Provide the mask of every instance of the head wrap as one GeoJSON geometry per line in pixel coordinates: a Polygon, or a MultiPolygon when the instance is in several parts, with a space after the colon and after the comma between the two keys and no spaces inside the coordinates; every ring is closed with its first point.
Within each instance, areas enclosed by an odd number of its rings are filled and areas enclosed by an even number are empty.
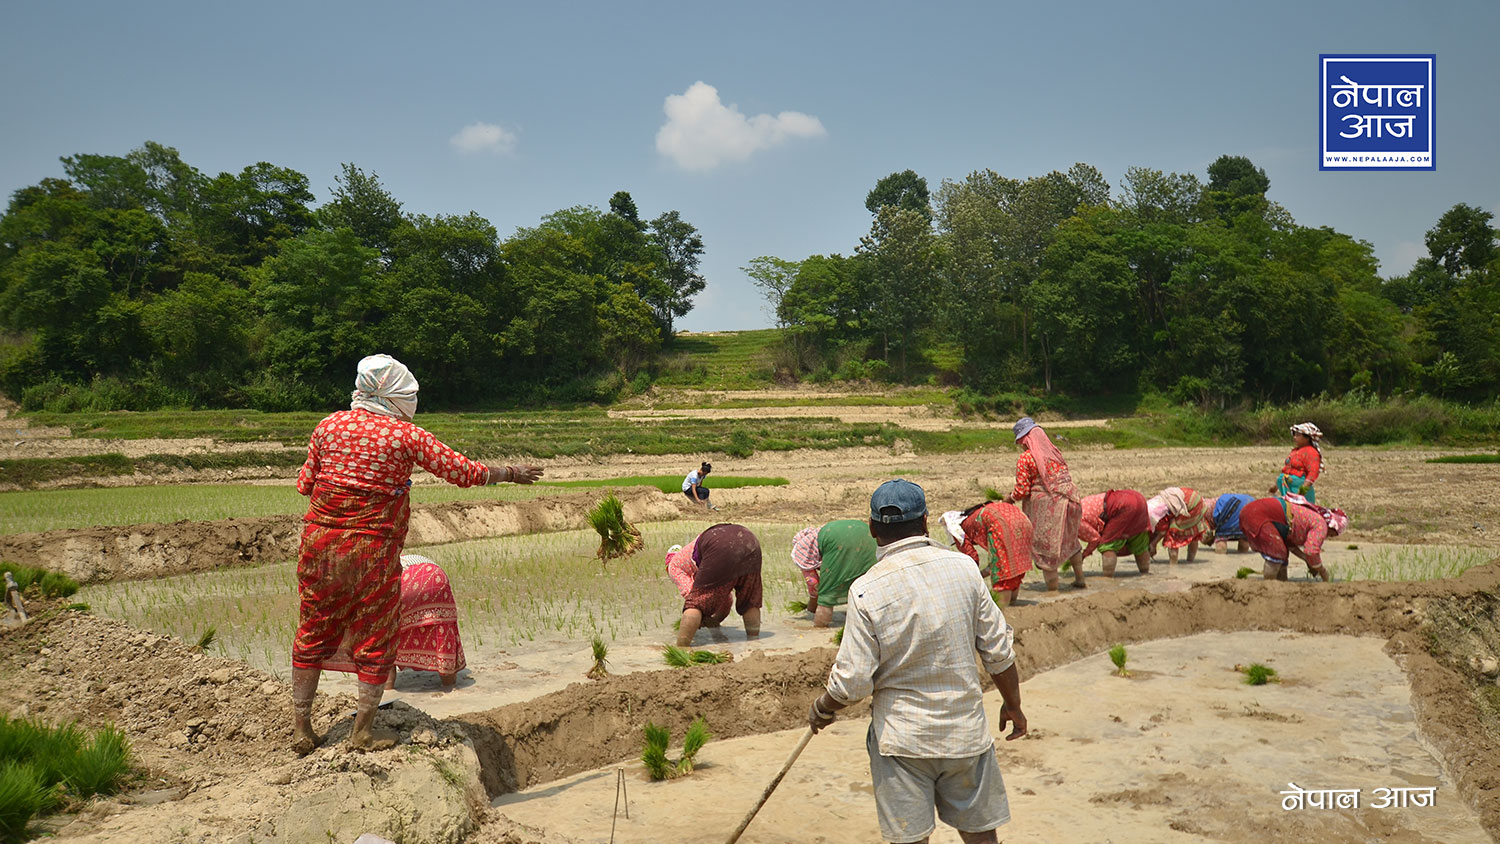
{"type": "Polygon", "coordinates": [[[406,366],[388,355],[378,354],[365,357],[358,364],[354,390],[351,396],[351,409],[360,409],[395,418],[410,419],[416,412],[418,400],[418,382],[406,366]]]}
{"type": "Polygon", "coordinates": [[[946,511],[941,515],[940,520],[947,531],[952,538],[955,545],[960,545],[965,539],[965,535],[961,526],[963,519],[962,513],[958,511],[946,511]]]}
{"type": "Polygon", "coordinates": [[[1019,441],[1024,437],[1033,429],[1037,427],[1037,423],[1031,417],[1023,417],[1013,424],[1013,430],[1016,440],[1019,441]]]}
{"type": "Polygon", "coordinates": [[[424,564],[437,565],[434,561],[422,555],[414,554],[402,554],[400,557],[400,563],[403,570],[411,566],[424,564]]]}
{"type": "Polygon", "coordinates": [[[1319,428],[1313,422],[1305,422],[1290,426],[1290,431],[1295,434],[1299,433],[1308,437],[1319,455],[1320,464],[1319,469],[1322,470],[1326,462],[1321,449],[1320,440],[1323,434],[1319,428]]]}
{"type": "Polygon", "coordinates": [[[1016,440],[1032,454],[1042,486],[1049,494],[1058,492],[1052,488],[1055,480],[1048,471],[1048,464],[1054,462],[1066,465],[1061,453],[1043,429],[1027,417],[1016,424],[1017,431],[1021,428],[1021,422],[1029,423],[1030,427],[1016,440]]]}

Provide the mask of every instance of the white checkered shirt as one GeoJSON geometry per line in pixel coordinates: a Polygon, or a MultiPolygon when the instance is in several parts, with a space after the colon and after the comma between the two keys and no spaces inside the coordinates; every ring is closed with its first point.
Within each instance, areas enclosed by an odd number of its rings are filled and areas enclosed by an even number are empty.
{"type": "Polygon", "coordinates": [[[877,564],[851,584],[843,639],[826,686],[832,699],[848,704],[873,694],[872,723],[880,755],[918,758],[968,758],[994,747],[983,708],[981,679],[974,657],[977,650],[985,671],[998,675],[1014,663],[1013,632],[994,602],[974,561],[921,535],[877,548],[877,564]]]}

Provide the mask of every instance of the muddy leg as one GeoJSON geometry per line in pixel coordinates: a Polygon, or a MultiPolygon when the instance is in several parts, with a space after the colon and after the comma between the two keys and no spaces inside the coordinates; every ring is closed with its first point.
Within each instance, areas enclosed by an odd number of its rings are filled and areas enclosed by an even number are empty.
{"type": "Polygon", "coordinates": [[[1194,540],[1189,543],[1186,558],[1186,562],[1191,563],[1195,561],[1195,560],[1199,545],[1199,540],[1194,540]]]}
{"type": "Polygon", "coordinates": [[[702,613],[699,609],[690,608],[683,611],[677,634],[676,646],[685,647],[691,645],[692,641],[702,622],[702,613]]]}
{"type": "Polygon", "coordinates": [[[1140,554],[1136,555],[1136,560],[1140,573],[1145,574],[1150,572],[1150,567],[1153,556],[1149,554],[1140,554]]]}
{"type": "Polygon", "coordinates": [[[1237,544],[1237,551],[1240,553],[1247,553],[1251,550],[1248,542],[1244,540],[1239,540],[1237,544]]]}
{"type": "Polygon", "coordinates": [[[311,715],[321,672],[319,669],[306,669],[292,668],[293,731],[292,748],[297,755],[305,755],[321,744],[325,737],[317,735],[312,726],[311,715]]]}
{"type": "Polygon", "coordinates": [[[360,682],[355,720],[349,739],[350,746],[360,750],[381,750],[394,746],[398,737],[395,733],[387,730],[373,728],[373,723],[384,689],[384,683],[368,683],[360,682]]]}
{"type": "Polygon", "coordinates": [[[1326,567],[1320,566],[1315,568],[1309,567],[1310,572],[1320,578],[1324,582],[1328,582],[1330,579],[1330,575],[1326,567]]]}
{"type": "Polygon", "coordinates": [[[390,675],[383,687],[387,690],[394,690],[397,671],[397,669],[392,668],[390,675]]]}
{"type": "Polygon", "coordinates": [[[1228,544],[1227,540],[1217,540],[1213,546],[1216,553],[1224,554],[1228,554],[1228,544]]]}
{"type": "Polygon", "coordinates": [[[813,626],[816,628],[826,628],[832,625],[833,611],[830,607],[820,605],[814,612],[813,626]]]}
{"type": "Polygon", "coordinates": [[[1179,549],[1170,547],[1167,549],[1169,561],[1169,564],[1176,565],[1179,559],[1179,549]]]}
{"type": "Polygon", "coordinates": [[[446,689],[451,689],[455,687],[457,678],[456,677],[456,673],[450,674],[439,673],[441,686],[446,689]]]}
{"type": "Polygon", "coordinates": [[[960,837],[964,844],[997,844],[997,833],[993,830],[983,832],[959,832],[960,837]]]}
{"type": "Polygon", "coordinates": [[[1077,588],[1086,588],[1085,576],[1082,570],[1083,555],[1081,550],[1069,558],[1074,576],[1074,586],[1077,588]]]}
{"type": "Polygon", "coordinates": [[[1117,553],[1112,551],[1101,552],[1101,566],[1103,576],[1110,578],[1114,577],[1116,565],[1118,557],[1117,553]]]}
{"type": "Polygon", "coordinates": [[[1058,591],[1059,587],[1060,579],[1059,575],[1057,571],[1051,571],[1043,570],[1044,581],[1046,586],[1047,591],[1058,591]]]}
{"type": "MultiPolygon", "coordinates": [[[[749,609],[742,615],[747,638],[755,638],[759,636],[761,625],[761,608],[755,608],[749,609]]],[[[831,617],[831,609],[829,612],[831,617]]]]}

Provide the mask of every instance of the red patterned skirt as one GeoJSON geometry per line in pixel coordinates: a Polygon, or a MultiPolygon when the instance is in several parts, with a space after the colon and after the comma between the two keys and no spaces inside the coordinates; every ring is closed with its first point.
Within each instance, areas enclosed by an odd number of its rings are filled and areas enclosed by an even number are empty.
{"type": "MultiPolygon", "coordinates": [[[[466,667],[466,660],[458,630],[456,604],[448,578],[442,568],[430,561],[403,566],[401,577],[399,625],[395,643],[394,665],[401,668],[436,672],[443,675],[452,675],[466,667]]],[[[347,639],[336,655],[322,665],[324,670],[355,672],[356,668],[352,658],[352,640],[347,639]]]]}
{"type": "Polygon", "coordinates": [[[321,515],[338,511],[345,519],[307,522],[303,532],[297,569],[300,601],[300,619],[292,649],[292,666],[299,669],[319,669],[332,659],[347,636],[352,666],[363,683],[384,684],[394,663],[401,592],[400,551],[405,542],[409,513],[409,496],[360,495],[320,485],[313,490],[310,518],[327,518],[321,515]],[[385,530],[347,529],[336,524],[384,525],[385,530]]]}

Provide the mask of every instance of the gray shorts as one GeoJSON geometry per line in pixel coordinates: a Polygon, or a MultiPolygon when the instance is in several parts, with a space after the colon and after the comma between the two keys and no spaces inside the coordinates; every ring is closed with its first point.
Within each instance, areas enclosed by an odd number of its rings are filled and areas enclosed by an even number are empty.
{"type": "Polygon", "coordinates": [[[993,749],[972,757],[957,759],[892,757],[879,755],[872,726],[867,733],[867,745],[881,833],[886,840],[895,844],[921,841],[935,831],[934,812],[945,823],[963,832],[983,832],[995,829],[1009,821],[1008,799],[993,749]]]}

